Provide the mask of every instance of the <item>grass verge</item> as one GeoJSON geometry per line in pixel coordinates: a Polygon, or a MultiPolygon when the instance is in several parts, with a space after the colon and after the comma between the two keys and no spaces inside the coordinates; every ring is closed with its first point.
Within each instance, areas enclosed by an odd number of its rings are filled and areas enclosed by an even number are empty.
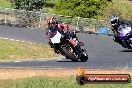
{"type": "Polygon", "coordinates": [[[76,81],[74,76],[71,76],[67,78],[58,78],[48,77],[50,78],[46,77],[34,77],[21,79],[13,80],[1,80],[0,83],[1,88],[130,88],[132,87],[132,83],[128,84],[86,84],[82,86],[78,85],[76,81]]]}
{"type": "Polygon", "coordinates": [[[33,44],[18,42],[8,40],[0,39],[0,60],[12,60],[27,59],[34,59],[43,58],[47,58],[57,56],[51,48],[47,45],[41,45],[33,44]]]}
{"type": "MultiPolygon", "coordinates": [[[[82,86],[78,85],[75,78],[76,74],[78,73],[78,69],[46,69],[41,70],[27,69],[0,69],[0,88],[130,88],[132,87],[132,83],[126,84],[86,84],[82,86]]],[[[130,70],[101,70],[98,69],[94,70],[86,70],[86,73],[89,74],[121,74],[130,74],[132,77],[132,71],[130,70]]]]}

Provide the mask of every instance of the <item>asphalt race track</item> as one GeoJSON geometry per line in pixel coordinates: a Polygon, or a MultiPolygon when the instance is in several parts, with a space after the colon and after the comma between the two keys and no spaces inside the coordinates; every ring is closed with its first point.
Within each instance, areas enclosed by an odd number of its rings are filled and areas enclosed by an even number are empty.
{"type": "MultiPolygon", "coordinates": [[[[42,60],[26,61],[22,61],[6,62],[0,62],[0,67],[3,68],[8,68],[12,67],[21,68],[21,67],[25,68],[29,67],[27,68],[76,68],[80,66],[83,66],[84,68],[91,69],[131,69],[132,67],[132,51],[124,48],[116,43],[114,43],[112,39],[114,37],[105,35],[86,34],[79,33],[77,35],[80,41],[84,43],[85,44],[84,48],[85,47],[89,56],[89,60],[86,62],[72,62],[69,60],[64,58],[64,57],[56,59],[57,60],[50,60],[46,61],[42,60]]],[[[47,44],[47,39],[45,34],[45,30],[39,30],[24,28],[18,28],[12,27],[0,26],[0,37],[6,38],[19,40],[31,42],[41,44],[47,44]]]]}

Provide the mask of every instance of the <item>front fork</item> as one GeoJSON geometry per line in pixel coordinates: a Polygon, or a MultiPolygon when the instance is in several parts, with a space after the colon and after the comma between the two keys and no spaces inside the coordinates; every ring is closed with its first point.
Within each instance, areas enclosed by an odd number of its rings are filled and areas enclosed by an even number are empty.
{"type": "Polygon", "coordinates": [[[81,52],[81,48],[77,39],[77,38],[68,37],[67,39],[66,39],[68,44],[70,45],[68,46],[66,44],[67,49],[68,47],[69,49],[70,53],[71,52],[75,51],[73,52],[78,56],[80,56],[81,52]],[[69,47],[73,48],[71,49],[69,47]],[[72,51],[70,51],[70,50],[74,50],[72,51]]]}

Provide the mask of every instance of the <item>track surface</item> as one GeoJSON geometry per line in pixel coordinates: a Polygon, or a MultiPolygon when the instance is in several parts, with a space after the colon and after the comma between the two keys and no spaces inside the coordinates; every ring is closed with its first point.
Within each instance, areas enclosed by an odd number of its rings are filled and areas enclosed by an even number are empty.
{"type": "MultiPolygon", "coordinates": [[[[5,62],[0,62],[0,67],[15,67],[20,68],[18,67],[39,68],[75,68],[81,66],[88,69],[131,69],[132,67],[132,51],[130,50],[125,49],[121,46],[116,43],[113,42],[112,38],[113,38],[112,36],[100,35],[89,34],[85,34],[79,33],[81,34],[77,34],[80,41],[81,41],[85,44],[84,48],[85,47],[89,56],[89,60],[86,62],[71,62],[71,61],[64,58],[58,58],[58,60],[39,61],[40,60],[31,61],[5,62]]],[[[23,28],[8,27],[4,26],[0,26],[0,37],[2,37],[12,39],[22,40],[31,42],[36,43],[43,44],[47,44],[47,38],[45,35],[45,30],[39,30],[23,28]]]]}

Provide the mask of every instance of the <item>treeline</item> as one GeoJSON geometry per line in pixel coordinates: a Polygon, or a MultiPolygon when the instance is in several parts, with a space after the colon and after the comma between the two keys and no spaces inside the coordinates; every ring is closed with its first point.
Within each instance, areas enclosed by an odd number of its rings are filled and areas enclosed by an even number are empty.
{"type": "Polygon", "coordinates": [[[49,12],[56,14],[67,16],[71,16],[75,17],[75,16],[87,18],[96,18],[100,19],[104,18],[107,19],[112,15],[118,15],[125,19],[132,20],[132,15],[131,15],[132,13],[131,8],[132,10],[132,5],[130,4],[118,3],[120,2],[117,2],[121,0],[9,0],[12,2],[12,6],[17,9],[21,9],[33,11],[38,11],[42,9],[44,7],[49,7],[53,8],[53,10],[49,12]]]}
{"type": "MultiPolygon", "coordinates": [[[[55,4],[50,2],[49,4],[49,0],[10,0],[12,4],[12,7],[16,9],[23,9],[24,10],[35,11],[33,10],[37,11],[43,8],[44,7],[49,7],[53,8],[55,5],[55,4]]],[[[54,0],[53,1],[54,3],[54,0]]]]}
{"type": "Polygon", "coordinates": [[[66,15],[75,16],[90,18],[93,18],[101,16],[104,8],[107,6],[108,2],[112,1],[110,0],[55,0],[55,8],[54,12],[58,14],[66,15]]]}
{"type": "Polygon", "coordinates": [[[16,9],[34,10],[38,11],[39,10],[43,8],[44,6],[48,7],[48,6],[52,7],[55,6],[55,8],[54,13],[59,14],[66,15],[75,16],[86,17],[90,18],[91,17],[100,16],[102,12],[102,11],[107,5],[108,1],[112,1],[110,0],[54,0],[56,1],[52,0],[52,1],[56,3],[47,3],[46,4],[47,0],[11,0],[12,4],[12,6],[16,9]]]}
{"type": "Polygon", "coordinates": [[[35,11],[42,9],[45,4],[45,0],[10,0],[12,4],[13,8],[18,9],[27,10],[32,11],[33,10],[37,10],[35,11]]]}

